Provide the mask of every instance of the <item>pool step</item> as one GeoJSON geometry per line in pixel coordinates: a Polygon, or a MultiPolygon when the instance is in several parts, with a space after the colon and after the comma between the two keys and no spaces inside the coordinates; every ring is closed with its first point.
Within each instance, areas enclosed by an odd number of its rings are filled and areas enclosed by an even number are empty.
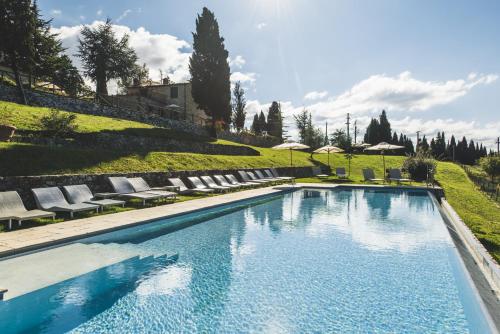
{"type": "Polygon", "coordinates": [[[0,262],[0,285],[8,288],[9,292],[5,296],[5,300],[13,298],[18,296],[74,277],[136,257],[140,259],[148,257],[157,258],[165,255],[157,253],[147,253],[143,250],[132,244],[117,244],[113,243],[101,244],[93,244],[73,243],[65,246],[10,259],[6,260],[0,262]]]}

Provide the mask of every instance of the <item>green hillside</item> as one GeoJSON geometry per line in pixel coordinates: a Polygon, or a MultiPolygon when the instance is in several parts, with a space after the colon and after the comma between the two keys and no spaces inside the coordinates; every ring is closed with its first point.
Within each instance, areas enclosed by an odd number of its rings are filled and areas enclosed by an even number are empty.
{"type": "MultiPolygon", "coordinates": [[[[260,152],[260,156],[240,156],[146,151],[127,153],[118,151],[89,149],[78,149],[14,143],[0,143],[0,176],[85,173],[167,171],[272,167],[290,166],[290,156],[288,151],[279,151],[267,148],[252,147],[260,152]]],[[[459,165],[439,161],[436,179],[444,189],[447,199],[474,233],[496,258],[500,261],[500,208],[497,203],[490,200],[473,185],[459,165]]],[[[78,131],[84,133],[107,131],[125,132],[143,136],[160,136],[191,140],[208,140],[141,123],[104,117],[77,114],[78,131]]],[[[0,119],[16,126],[20,131],[29,131],[35,134],[42,130],[39,124],[40,118],[50,113],[50,109],[24,106],[12,103],[0,102],[0,119]]],[[[365,167],[373,168],[377,177],[382,177],[382,161],[380,155],[356,155],[351,162],[351,175],[348,180],[337,180],[334,176],[325,182],[364,182],[361,169],[365,167]]],[[[319,164],[327,165],[327,154],[310,154],[306,152],[293,151],[294,166],[311,166],[319,164]]],[[[330,154],[331,167],[348,167],[348,163],[343,154],[330,154]]],[[[400,167],[405,158],[401,156],[386,156],[386,167],[400,167]]],[[[301,180],[308,182],[324,182],[313,177],[301,180]]],[[[219,140],[212,143],[240,145],[235,143],[219,140]]]]}

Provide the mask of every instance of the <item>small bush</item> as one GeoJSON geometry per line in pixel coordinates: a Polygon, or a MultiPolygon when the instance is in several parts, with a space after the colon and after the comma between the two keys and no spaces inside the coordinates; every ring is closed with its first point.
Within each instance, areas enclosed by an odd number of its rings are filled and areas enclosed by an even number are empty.
{"type": "Polygon", "coordinates": [[[479,163],[482,169],[490,176],[492,181],[494,181],[494,178],[500,176],[500,156],[490,156],[488,157],[484,157],[480,159],[479,163]]]}
{"type": "Polygon", "coordinates": [[[408,157],[403,163],[403,171],[408,172],[412,179],[419,181],[425,181],[429,177],[433,177],[436,171],[437,165],[436,161],[432,157],[429,153],[423,151],[419,151],[416,155],[408,157]]]}
{"type": "Polygon", "coordinates": [[[63,137],[73,133],[77,130],[77,126],[75,123],[77,116],[74,114],[64,113],[57,110],[53,109],[49,115],[41,118],[41,124],[44,130],[51,134],[54,137],[63,137]]]}

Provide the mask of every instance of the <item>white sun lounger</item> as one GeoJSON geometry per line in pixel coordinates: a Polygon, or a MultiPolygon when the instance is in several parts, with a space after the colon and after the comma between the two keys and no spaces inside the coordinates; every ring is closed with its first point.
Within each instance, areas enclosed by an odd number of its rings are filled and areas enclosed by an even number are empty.
{"type": "Polygon", "coordinates": [[[246,172],[246,173],[252,182],[258,182],[264,184],[270,183],[273,181],[269,180],[260,179],[252,172],[250,171],[246,172]]]}
{"type": "Polygon", "coordinates": [[[111,206],[125,206],[125,201],[120,200],[108,199],[96,199],[89,188],[86,184],[63,186],[63,189],[69,202],[73,204],[83,203],[92,204],[98,205],[103,212],[104,207],[111,206]]]}
{"type": "Polygon", "coordinates": [[[127,180],[131,183],[133,187],[136,192],[144,192],[161,195],[165,197],[166,198],[173,198],[175,199],[177,194],[174,192],[163,190],[160,189],[162,188],[151,188],[147,182],[141,177],[138,177],[134,178],[127,178],[127,180]]]}
{"type": "Polygon", "coordinates": [[[195,193],[204,193],[202,194],[213,192],[212,190],[206,189],[191,189],[187,187],[183,181],[179,178],[169,178],[168,181],[174,186],[178,187],[179,189],[178,193],[183,195],[187,195],[195,193]]]}
{"type": "Polygon", "coordinates": [[[347,174],[345,168],[343,167],[338,167],[340,168],[336,168],[336,173],[337,177],[342,178],[347,178],[347,174]]]}
{"type": "Polygon", "coordinates": [[[41,210],[27,210],[24,205],[22,199],[16,191],[9,191],[5,192],[0,192],[0,220],[8,220],[8,228],[12,230],[12,220],[17,220],[20,227],[22,221],[40,218],[44,218],[51,217],[53,220],[55,217],[55,213],[41,210]]]}
{"type": "Polygon", "coordinates": [[[362,171],[364,178],[365,181],[371,182],[384,181],[383,179],[376,178],[374,173],[373,169],[369,168],[363,168],[362,171]]]}
{"type": "Polygon", "coordinates": [[[213,175],[213,177],[217,183],[221,186],[232,188],[234,189],[239,188],[243,185],[241,185],[228,183],[228,182],[224,176],[220,175],[213,175]]]}
{"type": "Polygon", "coordinates": [[[247,187],[254,187],[259,185],[259,183],[249,182],[239,182],[235,176],[231,174],[226,174],[225,177],[228,181],[230,184],[235,185],[247,187]]]}
{"type": "Polygon", "coordinates": [[[144,207],[147,200],[154,200],[163,198],[165,196],[161,195],[147,192],[136,192],[134,188],[131,184],[126,177],[107,177],[112,186],[114,190],[114,192],[118,193],[120,197],[128,199],[137,199],[141,200],[144,207]]]}
{"type": "Polygon", "coordinates": [[[69,212],[71,218],[73,218],[75,212],[91,211],[95,210],[97,213],[99,210],[99,205],[83,203],[73,204],[68,203],[61,190],[57,187],[48,187],[46,188],[36,188],[32,189],[36,203],[38,208],[42,210],[60,212],[69,212]]]}
{"type": "Polygon", "coordinates": [[[214,192],[215,190],[208,187],[201,181],[199,177],[193,176],[195,177],[188,177],[188,179],[194,187],[196,190],[201,191],[210,192],[214,192]]]}
{"type": "Polygon", "coordinates": [[[400,169],[389,169],[389,180],[391,181],[395,181],[399,183],[404,182],[410,182],[414,181],[408,178],[404,178],[403,179],[402,174],[400,169]]]}
{"type": "Polygon", "coordinates": [[[216,190],[214,191],[225,192],[231,190],[232,187],[219,185],[209,176],[200,176],[201,180],[210,188],[216,190]]]}
{"type": "Polygon", "coordinates": [[[318,166],[313,166],[315,167],[311,167],[313,175],[314,176],[320,178],[326,178],[330,175],[324,174],[322,174],[322,171],[320,167],[318,166]]]}
{"type": "Polygon", "coordinates": [[[255,170],[254,172],[258,178],[264,180],[268,180],[272,182],[281,182],[282,180],[277,178],[271,177],[268,176],[263,174],[260,170],[255,170]]]}
{"type": "Polygon", "coordinates": [[[276,169],[274,168],[270,168],[270,170],[274,177],[280,178],[286,180],[292,180],[296,179],[294,177],[286,176],[280,176],[276,169]]]}

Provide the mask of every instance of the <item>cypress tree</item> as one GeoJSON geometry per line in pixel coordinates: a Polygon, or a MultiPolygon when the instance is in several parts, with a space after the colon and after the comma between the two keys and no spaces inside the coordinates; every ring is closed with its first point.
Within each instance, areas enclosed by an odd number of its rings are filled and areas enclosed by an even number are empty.
{"type": "Polygon", "coordinates": [[[265,115],[264,114],[262,110],[259,115],[258,120],[260,131],[262,133],[266,131],[268,131],[268,129],[265,115]]]}
{"type": "Polygon", "coordinates": [[[391,126],[387,118],[387,116],[385,110],[383,110],[380,116],[379,121],[378,141],[391,142],[392,135],[391,134],[391,126]]]}
{"type": "Polygon", "coordinates": [[[283,122],[282,117],[281,106],[279,102],[273,101],[268,111],[267,122],[267,130],[270,135],[282,139],[283,131],[283,122]]]}
{"type": "Polygon", "coordinates": [[[254,134],[259,135],[261,134],[261,130],[260,126],[258,113],[257,112],[254,116],[252,125],[251,126],[251,130],[254,134]]]}
{"type": "Polygon", "coordinates": [[[398,137],[396,132],[394,131],[392,138],[392,144],[397,145],[398,143],[398,137]]]}
{"type": "Polygon", "coordinates": [[[211,131],[212,136],[216,137],[217,123],[221,123],[226,129],[231,122],[231,107],[230,102],[231,98],[230,85],[230,69],[227,60],[228,56],[228,52],[225,48],[224,39],[220,36],[218,23],[213,13],[204,6],[201,16],[199,14],[196,21],[196,31],[193,35],[193,51],[190,61],[189,67],[191,75],[192,95],[199,108],[212,118],[211,131]]]}

